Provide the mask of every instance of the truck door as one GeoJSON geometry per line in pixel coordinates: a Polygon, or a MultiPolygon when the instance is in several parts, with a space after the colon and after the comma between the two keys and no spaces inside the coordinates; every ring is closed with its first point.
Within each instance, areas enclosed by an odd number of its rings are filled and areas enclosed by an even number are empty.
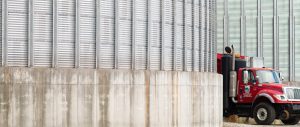
{"type": "Polygon", "coordinates": [[[242,81],[240,81],[239,92],[238,99],[240,103],[252,103],[252,101],[255,95],[253,94],[254,90],[253,92],[256,83],[253,72],[250,70],[246,70],[246,69],[242,71],[242,81]]]}

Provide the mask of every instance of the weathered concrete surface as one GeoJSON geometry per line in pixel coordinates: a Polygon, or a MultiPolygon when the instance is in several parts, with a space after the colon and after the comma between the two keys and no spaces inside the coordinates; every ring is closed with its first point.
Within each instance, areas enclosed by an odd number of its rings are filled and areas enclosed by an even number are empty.
{"type": "Polygon", "coordinates": [[[109,70],[77,69],[58,69],[36,68],[0,68],[0,127],[174,127],[209,126],[213,127],[222,126],[222,76],[215,73],[185,72],[149,71],[109,70]]]}

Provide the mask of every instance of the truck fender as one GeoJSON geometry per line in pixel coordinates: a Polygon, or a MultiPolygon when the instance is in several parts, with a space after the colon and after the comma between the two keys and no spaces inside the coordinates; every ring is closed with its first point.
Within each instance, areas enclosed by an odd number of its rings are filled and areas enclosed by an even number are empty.
{"type": "Polygon", "coordinates": [[[258,94],[255,98],[253,104],[252,102],[252,107],[253,105],[257,99],[257,98],[262,97],[264,97],[268,99],[271,103],[275,103],[274,99],[268,94],[266,93],[262,93],[258,94]]]}

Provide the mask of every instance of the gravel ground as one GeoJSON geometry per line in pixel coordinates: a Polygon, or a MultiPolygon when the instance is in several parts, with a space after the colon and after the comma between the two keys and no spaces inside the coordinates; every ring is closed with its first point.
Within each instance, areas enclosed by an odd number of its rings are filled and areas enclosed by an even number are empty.
{"type": "Polygon", "coordinates": [[[296,127],[294,126],[300,127],[300,123],[296,125],[284,125],[280,120],[276,119],[273,123],[273,125],[267,125],[269,126],[263,125],[256,125],[256,123],[254,119],[250,118],[242,117],[232,116],[228,118],[224,118],[223,121],[224,121],[223,123],[223,127],[257,127],[255,126],[262,127],[278,127],[282,126],[287,127],[296,127]]]}
{"type": "Polygon", "coordinates": [[[264,127],[277,127],[281,126],[288,127],[295,127],[295,126],[299,127],[300,125],[300,123],[296,125],[285,125],[281,124],[267,125],[269,126],[264,125],[260,125],[250,124],[236,123],[228,122],[224,122],[223,125],[223,127],[257,127],[255,126],[264,127]]]}

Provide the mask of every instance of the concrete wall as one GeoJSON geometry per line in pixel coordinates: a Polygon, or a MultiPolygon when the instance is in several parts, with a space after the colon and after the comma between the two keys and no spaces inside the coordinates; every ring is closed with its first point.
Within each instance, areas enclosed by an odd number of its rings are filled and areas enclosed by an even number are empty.
{"type": "Polygon", "coordinates": [[[21,68],[0,68],[0,127],[130,127],[167,127],[176,126],[180,127],[201,126],[209,126],[213,127],[222,126],[222,76],[215,73],[187,72],[145,71],[111,70],[77,69],[21,68]]]}

